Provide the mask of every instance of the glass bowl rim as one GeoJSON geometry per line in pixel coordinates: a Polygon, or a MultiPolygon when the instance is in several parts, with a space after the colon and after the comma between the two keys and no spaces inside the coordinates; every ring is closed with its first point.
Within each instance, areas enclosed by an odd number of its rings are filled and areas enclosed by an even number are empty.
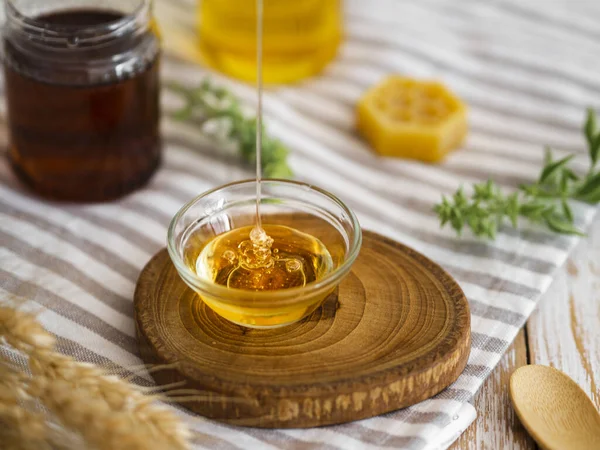
{"type": "MultiPolygon", "coordinates": [[[[167,241],[167,247],[169,255],[180,275],[196,287],[213,295],[218,295],[220,299],[226,301],[232,292],[250,294],[254,301],[280,299],[284,299],[302,294],[311,293],[327,287],[336,282],[340,278],[347,273],[359,254],[362,242],[362,231],[358,219],[353,211],[341,200],[336,196],[323,189],[308,183],[293,180],[275,179],[262,179],[260,183],[273,183],[292,185],[299,187],[306,187],[331,200],[343,209],[348,216],[354,230],[354,237],[349,244],[349,251],[343,262],[330,273],[316,282],[310,283],[304,286],[272,291],[253,291],[226,287],[198,277],[182,260],[176,248],[175,237],[175,228],[184,214],[200,200],[212,194],[232,187],[257,183],[255,179],[240,180],[215,187],[197,196],[185,204],[172,219],[168,229],[167,241]]],[[[302,295],[297,300],[302,301],[302,295]]]]}

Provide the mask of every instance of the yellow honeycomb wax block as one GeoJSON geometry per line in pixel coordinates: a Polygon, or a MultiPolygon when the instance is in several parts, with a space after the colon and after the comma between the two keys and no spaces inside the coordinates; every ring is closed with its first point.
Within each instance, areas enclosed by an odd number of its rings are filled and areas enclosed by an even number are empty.
{"type": "Polygon", "coordinates": [[[391,76],[369,89],[357,103],[357,129],[380,155],[417,159],[429,162],[438,162],[450,151],[460,146],[467,133],[467,109],[465,104],[442,84],[438,82],[416,80],[399,76],[391,76]]]}

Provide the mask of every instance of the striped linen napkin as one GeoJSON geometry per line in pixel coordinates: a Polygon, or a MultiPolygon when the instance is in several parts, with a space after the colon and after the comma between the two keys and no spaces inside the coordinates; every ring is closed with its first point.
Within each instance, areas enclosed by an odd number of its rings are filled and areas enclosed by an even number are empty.
{"type": "MultiPolygon", "coordinates": [[[[600,107],[600,35],[596,27],[600,6],[597,2],[542,2],[494,2],[425,0],[420,2],[346,1],[346,40],[339,56],[322,75],[296,85],[271,89],[265,96],[265,120],[269,130],[292,149],[290,163],[298,178],[336,193],[356,211],[362,226],[407,244],[441,264],[457,279],[471,302],[473,344],[467,368],[454,384],[432,399],[406,409],[356,423],[306,430],[264,430],[239,428],[213,422],[178,410],[196,433],[196,447],[219,450],[244,449],[445,449],[475,418],[469,402],[504,353],[578,240],[526,226],[519,231],[503,228],[495,242],[482,242],[468,235],[458,240],[450,230],[440,230],[432,206],[443,193],[452,193],[459,185],[493,178],[509,190],[534,179],[542,163],[542,144],[554,145],[559,156],[576,151],[575,166],[583,169],[586,159],[580,128],[586,106],[600,107]],[[471,130],[466,146],[441,165],[425,165],[412,161],[378,158],[353,131],[353,106],[363,90],[393,72],[411,76],[441,79],[469,103],[471,130]]],[[[184,202],[211,187],[253,175],[201,136],[193,125],[173,122],[166,113],[163,124],[166,148],[163,166],[146,188],[111,204],[76,206],[43,202],[24,191],[3,159],[0,165],[0,295],[15,294],[29,300],[32,307],[44,307],[38,318],[58,338],[60,350],[81,360],[117,368],[122,375],[138,364],[131,300],[140,269],[165,244],[167,223],[184,202]]],[[[207,72],[185,60],[193,57],[193,2],[187,0],[157,1],[157,16],[165,35],[164,79],[196,84],[207,72]]],[[[211,73],[214,80],[239,95],[251,109],[256,105],[254,88],[211,73]]],[[[585,230],[590,224],[596,209],[579,204],[575,208],[577,224],[585,230]]],[[[165,95],[165,111],[173,110],[176,101],[165,95]]],[[[142,385],[152,383],[148,375],[133,378],[142,385]]],[[[5,126],[0,134],[6,140],[5,126]]]]}

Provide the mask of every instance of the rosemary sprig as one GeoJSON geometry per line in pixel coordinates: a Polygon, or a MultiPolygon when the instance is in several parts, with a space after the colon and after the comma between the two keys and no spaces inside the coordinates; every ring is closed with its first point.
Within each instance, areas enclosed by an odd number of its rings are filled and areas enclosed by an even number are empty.
{"type": "Polygon", "coordinates": [[[507,221],[516,229],[519,216],[532,222],[540,223],[556,233],[582,235],[583,233],[575,227],[573,214],[569,201],[576,200],[597,205],[600,201],[600,170],[595,169],[600,158],[600,131],[594,111],[589,108],[584,128],[584,133],[589,149],[590,167],[584,176],[579,176],[568,165],[574,154],[555,161],[550,148],[546,149],[545,164],[536,183],[520,186],[519,191],[509,195],[504,194],[496,183],[491,180],[473,185],[473,194],[468,198],[462,187],[450,198],[443,196],[441,203],[435,205],[434,209],[438,216],[442,227],[448,224],[460,235],[464,227],[469,227],[476,236],[494,239],[499,225],[507,221]]]}
{"type": "MultiPolygon", "coordinates": [[[[206,78],[199,86],[190,88],[177,83],[169,83],[165,86],[185,100],[185,105],[172,116],[176,119],[184,121],[194,118],[202,128],[209,122],[218,121],[226,123],[228,128],[227,137],[236,144],[242,158],[249,166],[256,163],[256,133],[257,129],[256,118],[249,118],[244,115],[239,100],[224,88],[214,85],[206,78]]],[[[293,173],[287,163],[288,150],[281,141],[268,135],[263,126],[262,153],[262,173],[265,178],[293,178],[293,173]]]]}

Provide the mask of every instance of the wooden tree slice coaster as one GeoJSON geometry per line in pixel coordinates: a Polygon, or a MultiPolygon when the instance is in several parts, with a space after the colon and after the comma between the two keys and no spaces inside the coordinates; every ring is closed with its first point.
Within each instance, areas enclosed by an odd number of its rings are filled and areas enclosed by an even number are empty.
{"type": "Polygon", "coordinates": [[[213,419],[243,426],[292,428],[335,424],[367,418],[411,405],[431,397],[455,381],[466,365],[470,349],[470,315],[467,300],[457,283],[440,267],[412,249],[371,232],[364,232],[361,252],[350,273],[340,286],[311,316],[296,324],[281,328],[264,330],[245,328],[229,322],[212,312],[179,277],[165,249],[157,254],[141,273],[135,294],[135,319],[141,355],[145,363],[173,365],[152,374],[158,384],[186,381],[186,388],[202,390],[203,399],[181,404],[186,408],[213,419]]]}

